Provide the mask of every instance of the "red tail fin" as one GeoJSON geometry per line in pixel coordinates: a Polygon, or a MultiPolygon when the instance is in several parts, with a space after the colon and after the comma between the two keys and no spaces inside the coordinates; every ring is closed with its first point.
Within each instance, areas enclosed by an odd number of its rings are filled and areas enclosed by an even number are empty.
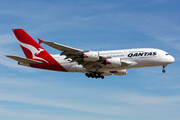
{"type": "Polygon", "coordinates": [[[37,42],[22,29],[13,29],[13,31],[16,37],[17,38],[20,45],[23,51],[27,58],[32,59],[36,57],[41,57],[47,53],[37,42]],[[42,51],[44,52],[41,52],[42,51]],[[42,54],[43,53],[45,54],[42,54]]]}
{"type": "MultiPolygon", "coordinates": [[[[13,31],[24,53],[28,59],[32,59],[42,61],[48,63],[44,66],[42,63],[41,66],[36,65],[32,64],[31,67],[35,67],[37,68],[53,70],[60,71],[68,71],[62,67],[47,51],[43,48],[30,36],[22,29],[13,29],[13,31]],[[56,67],[52,67],[52,63],[56,65],[56,67]]],[[[43,42],[42,40],[39,42],[43,42]]]]}
{"type": "Polygon", "coordinates": [[[35,59],[43,61],[48,63],[47,60],[50,56],[50,54],[45,50],[29,35],[22,29],[13,29],[13,31],[16,37],[17,38],[20,45],[26,57],[30,59],[35,59]]]}

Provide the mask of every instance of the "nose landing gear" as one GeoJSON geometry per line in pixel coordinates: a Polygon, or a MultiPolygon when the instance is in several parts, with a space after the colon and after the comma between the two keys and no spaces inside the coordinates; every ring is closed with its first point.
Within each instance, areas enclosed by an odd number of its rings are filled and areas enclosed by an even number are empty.
{"type": "Polygon", "coordinates": [[[163,66],[163,68],[162,72],[165,73],[166,71],[165,70],[165,66],[163,66]]]}

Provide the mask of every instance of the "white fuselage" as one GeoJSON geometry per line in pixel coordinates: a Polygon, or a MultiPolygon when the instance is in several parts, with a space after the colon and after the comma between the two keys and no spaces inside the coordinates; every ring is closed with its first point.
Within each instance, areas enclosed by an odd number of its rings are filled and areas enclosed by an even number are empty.
{"type": "MultiPolygon", "coordinates": [[[[105,57],[116,58],[120,58],[122,62],[123,61],[129,62],[130,65],[129,66],[111,67],[107,67],[105,66],[98,69],[99,72],[113,71],[126,69],[142,67],[162,66],[166,66],[168,64],[173,63],[175,59],[170,55],[166,52],[162,50],[158,49],[146,48],[142,48],[140,49],[129,49],[119,50],[103,51],[99,51],[99,55],[105,57]]],[[[72,62],[71,63],[72,59],[63,59],[67,56],[61,55],[52,55],[54,59],[64,67],[69,72],[82,72],[84,73],[88,71],[81,65],[77,65],[79,64],[76,62],[72,62]]]]}
{"type": "Polygon", "coordinates": [[[133,49],[116,50],[106,51],[87,51],[74,48],[60,44],[48,41],[44,41],[39,39],[39,44],[31,37],[22,29],[13,29],[13,31],[26,57],[26,58],[21,57],[12,55],[5,55],[8,57],[17,61],[19,65],[22,65],[35,68],[49,70],[64,72],[78,72],[85,73],[85,75],[89,78],[100,78],[104,79],[104,76],[108,76],[113,74],[116,75],[126,75],[127,73],[127,69],[133,68],[144,67],[159,66],[163,66],[163,68],[162,72],[165,73],[165,66],[169,64],[174,62],[175,59],[170,55],[166,52],[162,50],[149,48],[133,49]],[[40,44],[43,43],[52,47],[58,50],[62,51],[62,53],[57,55],[50,55],[40,44]]]}

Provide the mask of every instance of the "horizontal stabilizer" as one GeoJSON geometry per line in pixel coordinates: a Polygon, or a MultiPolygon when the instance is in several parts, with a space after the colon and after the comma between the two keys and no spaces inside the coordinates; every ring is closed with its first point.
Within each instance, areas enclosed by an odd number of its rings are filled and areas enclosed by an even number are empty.
{"type": "Polygon", "coordinates": [[[36,64],[43,63],[35,60],[33,60],[29,59],[16,56],[5,55],[7,56],[5,57],[8,57],[17,61],[21,62],[22,63],[32,64],[36,64]]]}

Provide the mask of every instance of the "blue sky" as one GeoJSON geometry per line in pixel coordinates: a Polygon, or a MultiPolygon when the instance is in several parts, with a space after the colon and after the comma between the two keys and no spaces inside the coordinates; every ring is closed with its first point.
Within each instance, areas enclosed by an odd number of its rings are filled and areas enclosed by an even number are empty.
{"type": "MultiPolygon", "coordinates": [[[[168,120],[179,120],[180,116],[180,89],[179,74],[180,58],[179,54],[180,50],[180,7],[179,9],[180,2],[177,0],[106,0],[93,0],[89,1],[85,0],[66,0],[68,1],[56,0],[47,1],[45,0],[33,0],[29,1],[21,0],[12,0],[4,1],[0,0],[0,92],[0,120],[33,120],[37,120],[41,119],[48,120],[102,120],[153,120],[157,120],[161,119],[168,120]],[[4,55],[16,55],[25,57],[12,31],[15,28],[21,28],[26,31],[35,39],[39,38],[44,40],[51,41],[73,47],[86,50],[110,50],[136,48],[156,48],[164,50],[175,57],[176,61],[172,64],[167,66],[165,75],[162,72],[162,66],[157,67],[129,69],[127,76],[107,76],[104,80],[88,79],[83,73],[66,73],[49,71],[23,67],[17,65],[17,62],[5,57],[4,55]]],[[[42,45],[50,54],[58,54],[61,52],[42,44],[42,45]]]]}

